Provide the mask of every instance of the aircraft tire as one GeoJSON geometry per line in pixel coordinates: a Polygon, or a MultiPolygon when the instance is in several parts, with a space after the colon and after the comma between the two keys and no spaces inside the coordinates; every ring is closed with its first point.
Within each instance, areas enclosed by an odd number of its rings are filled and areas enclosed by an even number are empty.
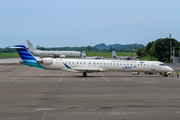
{"type": "Polygon", "coordinates": [[[85,73],[83,73],[83,77],[86,77],[88,75],[85,73]]]}

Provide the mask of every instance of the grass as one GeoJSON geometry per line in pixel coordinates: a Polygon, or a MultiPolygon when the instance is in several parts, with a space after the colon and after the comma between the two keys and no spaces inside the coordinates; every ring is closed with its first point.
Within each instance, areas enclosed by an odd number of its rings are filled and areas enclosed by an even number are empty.
{"type": "MultiPolygon", "coordinates": [[[[97,56],[110,57],[112,56],[112,53],[110,52],[86,52],[86,55],[89,56],[97,56]]],[[[117,54],[116,52],[117,56],[129,56],[134,55],[132,56],[137,56],[136,53],[125,53],[117,52],[117,54]]]]}
{"type": "Polygon", "coordinates": [[[15,57],[19,57],[19,54],[17,53],[0,53],[0,58],[6,58],[15,57]]]}
{"type": "MultiPolygon", "coordinates": [[[[89,56],[101,56],[106,58],[110,58],[112,55],[112,53],[110,52],[86,52],[86,55],[89,56]]],[[[6,58],[15,57],[19,57],[19,54],[17,53],[0,53],[0,58],[6,58]]],[[[134,55],[132,56],[137,56],[136,53],[125,53],[117,52],[117,56],[129,56],[134,55]]]]}

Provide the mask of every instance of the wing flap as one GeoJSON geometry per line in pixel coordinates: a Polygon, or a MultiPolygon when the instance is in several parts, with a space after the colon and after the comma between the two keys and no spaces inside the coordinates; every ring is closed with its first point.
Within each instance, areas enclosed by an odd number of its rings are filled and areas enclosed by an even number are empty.
{"type": "Polygon", "coordinates": [[[79,68],[74,68],[74,70],[81,72],[91,73],[92,72],[100,72],[102,70],[98,69],[91,69],[79,68]]]}

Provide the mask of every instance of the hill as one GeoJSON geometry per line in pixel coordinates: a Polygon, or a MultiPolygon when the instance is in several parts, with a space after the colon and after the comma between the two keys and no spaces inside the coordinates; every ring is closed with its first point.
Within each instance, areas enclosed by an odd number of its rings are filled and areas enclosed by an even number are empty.
{"type": "Polygon", "coordinates": [[[103,43],[100,44],[96,44],[94,47],[98,48],[100,50],[106,49],[109,50],[112,46],[112,49],[120,50],[125,49],[134,49],[132,48],[137,49],[145,46],[141,44],[129,44],[125,45],[119,44],[107,45],[103,43]]]}

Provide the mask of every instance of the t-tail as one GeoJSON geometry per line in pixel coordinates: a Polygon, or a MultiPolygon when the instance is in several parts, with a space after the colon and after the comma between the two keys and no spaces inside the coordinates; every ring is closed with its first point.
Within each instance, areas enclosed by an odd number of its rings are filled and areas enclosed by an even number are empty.
{"type": "Polygon", "coordinates": [[[112,51],[112,58],[117,58],[116,51],[112,51]]]}
{"type": "Polygon", "coordinates": [[[81,51],[80,58],[82,58],[87,57],[85,51],[81,51]]]}
{"type": "Polygon", "coordinates": [[[24,45],[17,45],[12,47],[10,47],[16,49],[20,56],[22,60],[22,61],[19,62],[22,63],[22,64],[34,67],[42,69],[47,69],[42,66],[42,65],[38,63],[36,59],[27,49],[24,45]]]}
{"type": "Polygon", "coordinates": [[[28,47],[30,51],[30,52],[37,51],[41,51],[37,49],[36,49],[28,39],[27,41],[28,47]]]}

